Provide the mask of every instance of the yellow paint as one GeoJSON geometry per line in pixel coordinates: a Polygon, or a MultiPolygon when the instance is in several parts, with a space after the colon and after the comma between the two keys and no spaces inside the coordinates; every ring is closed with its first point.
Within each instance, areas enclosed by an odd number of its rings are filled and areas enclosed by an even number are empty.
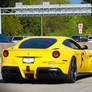
{"type": "Polygon", "coordinates": [[[55,67],[60,69],[64,74],[68,74],[70,64],[71,60],[71,59],[74,55],[76,59],[77,68],[77,71],[78,73],[83,72],[92,72],[92,51],[88,50],[85,50],[85,55],[81,56],[81,55],[83,51],[84,50],[77,50],[67,47],[64,45],[63,46],[63,41],[67,39],[71,39],[72,38],[64,37],[59,37],[49,36],[51,37],[47,36],[42,36],[38,37],[32,37],[26,38],[21,41],[15,46],[12,48],[4,49],[9,51],[9,55],[8,57],[4,57],[2,54],[2,67],[5,66],[14,66],[19,67],[21,74],[24,79],[26,78],[25,73],[30,73],[34,74],[34,78],[36,79],[37,78],[36,76],[37,68],[40,67],[55,67]],[[32,39],[30,38],[54,38],[58,41],[57,42],[48,48],[46,49],[22,49],[18,48],[22,42],[28,39],[32,39]],[[33,57],[35,58],[34,63],[26,64],[28,63],[23,63],[23,57],[33,57]],[[52,55],[53,51],[59,51],[60,53],[60,57],[58,58],[54,58],[52,55]],[[27,72],[26,70],[26,66],[30,66],[30,72],[27,72]],[[83,57],[83,62],[81,58],[81,57],[83,57]],[[53,49],[55,48],[60,48],[58,49],[53,49]],[[29,53],[31,54],[28,54],[29,53]]]}

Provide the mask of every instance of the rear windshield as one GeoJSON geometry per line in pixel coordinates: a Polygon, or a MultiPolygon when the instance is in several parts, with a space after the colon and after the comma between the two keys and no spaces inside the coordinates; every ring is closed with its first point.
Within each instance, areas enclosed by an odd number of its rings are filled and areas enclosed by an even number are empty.
{"type": "Polygon", "coordinates": [[[92,37],[89,37],[89,39],[92,39],[92,37]]]}
{"type": "Polygon", "coordinates": [[[47,48],[54,44],[57,40],[56,39],[48,38],[33,38],[26,40],[20,44],[19,48],[43,48],[41,49],[46,48],[47,48]]]}

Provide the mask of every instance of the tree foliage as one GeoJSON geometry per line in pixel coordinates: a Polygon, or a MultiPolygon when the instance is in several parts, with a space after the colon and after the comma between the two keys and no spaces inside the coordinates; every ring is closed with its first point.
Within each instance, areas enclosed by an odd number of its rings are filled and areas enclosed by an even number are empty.
{"type": "Polygon", "coordinates": [[[27,17],[23,18],[25,17],[20,17],[21,24],[23,25],[23,33],[26,35],[40,35],[41,34],[40,29],[41,31],[40,27],[41,29],[41,21],[40,23],[41,19],[40,17],[27,17]]]}
{"type": "MultiPolygon", "coordinates": [[[[53,35],[62,36],[60,35],[66,36],[79,35],[78,30],[78,25],[79,23],[83,23],[84,27],[83,28],[83,35],[84,35],[90,31],[91,30],[92,26],[91,23],[92,25],[92,16],[78,16],[80,17],[76,16],[43,16],[43,27],[44,35],[53,35]],[[90,27],[90,30],[89,29],[90,27]]],[[[7,16],[2,16],[2,27],[3,33],[7,34],[8,35],[40,35],[41,33],[41,17],[23,17],[7,16]]],[[[24,4],[34,5],[35,4],[42,4],[43,1],[48,1],[52,4],[65,4],[70,3],[65,0],[0,0],[0,7],[11,7],[15,6],[15,2],[22,2],[24,4]]],[[[92,2],[92,0],[84,0],[84,3],[91,2],[92,2]]]]}
{"type": "Polygon", "coordinates": [[[89,27],[86,31],[86,34],[92,34],[92,27],[90,29],[89,27]]]}
{"type": "Polygon", "coordinates": [[[3,20],[2,23],[2,29],[3,33],[9,35],[10,36],[15,35],[13,36],[20,35],[23,31],[23,27],[20,23],[20,22],[19,18],[18,18],[14,16],[3,16],[2,19],[3,20]]]}
{"type": "Polygon", "coordinates": [[[83,0],[84,3],[91,3],[92,5],[92,0],[83,0]]]}

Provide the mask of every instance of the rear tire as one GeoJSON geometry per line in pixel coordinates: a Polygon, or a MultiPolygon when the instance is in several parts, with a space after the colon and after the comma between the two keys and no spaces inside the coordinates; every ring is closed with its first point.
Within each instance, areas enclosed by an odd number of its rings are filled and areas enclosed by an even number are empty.
{"type": "Polygon", "coordinates": [[[71,60],[70,67],[69,67],[68,80],[69,83],[75,83],[77,76],[77,71],[76,60],[74,56],[71,60]]]}

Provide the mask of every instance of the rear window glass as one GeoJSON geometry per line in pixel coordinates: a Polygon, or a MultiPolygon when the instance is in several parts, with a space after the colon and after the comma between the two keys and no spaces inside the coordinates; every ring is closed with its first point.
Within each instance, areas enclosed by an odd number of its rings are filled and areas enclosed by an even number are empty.
{"type": "Polygon", "coordinates": [[[57,40],[56,39],[48,38],[33,38],[29,39],[25,41],[20,44],[19,48],[47,48],[54,44],[57,40]]]}
{"type": "Polygon", "coordinates": [[[92,37],[89,37],[89,39],[92,39],[92,37]]]}

